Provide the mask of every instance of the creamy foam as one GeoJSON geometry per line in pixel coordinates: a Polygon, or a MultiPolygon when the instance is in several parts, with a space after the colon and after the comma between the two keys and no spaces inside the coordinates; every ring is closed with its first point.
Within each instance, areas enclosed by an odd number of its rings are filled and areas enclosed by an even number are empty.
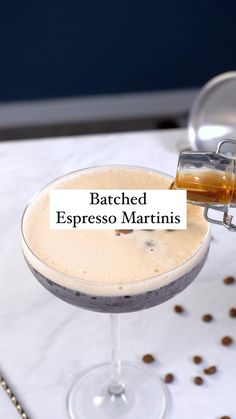
{"type": "Polygon", "coordinates": [[[30,264],[44,276],[66,287],[97,295],[108,295],[143,292],[149,289],[154,289],[177,278],[192,269],[201,259],[209,244],[208,225],[203,217],[202,208],[188,204],[188,230],[170,231],[163,230],[143,231],[138,230],[126,235],[122,234],[117,235],[114,230],[88,230],[84,231],[74,230],[49,230],[49,189],[168,189],[173,180],[160,173],[140,168],[117,167],[109,168],[104,167],[76,172],[59,179],[43,190],[31,203],[26,210],[23,221],[23,250],[26,258],[30,264]]]}

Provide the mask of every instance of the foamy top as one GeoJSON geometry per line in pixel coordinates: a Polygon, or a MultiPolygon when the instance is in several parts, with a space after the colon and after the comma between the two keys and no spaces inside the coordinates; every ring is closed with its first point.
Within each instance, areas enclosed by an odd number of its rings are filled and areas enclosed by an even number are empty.
{"type": "Polygon", "coordinates": [[[203,216],[202,208],[188,204],[188,230],[177,230],[173,231],[163,230],[136,230],[129,234],[123,234],[117,235],[114,230],[49,230],[49,189],[168,189],[172,181],[169,177],[154,171],[140,168],[124,167],[103,167],[75,172],[58,179],[47,187],[34,198],[26,210],[24,215],[22,227],[23,235],[23,251],[28,262],[45,277],[63,286],[91,294],[100,295],[108,295],[132,293],[139,293],[150,289],[154,289],[179,277],[193,268],[200,260],[209,243],[208,225],[203,216]]]}

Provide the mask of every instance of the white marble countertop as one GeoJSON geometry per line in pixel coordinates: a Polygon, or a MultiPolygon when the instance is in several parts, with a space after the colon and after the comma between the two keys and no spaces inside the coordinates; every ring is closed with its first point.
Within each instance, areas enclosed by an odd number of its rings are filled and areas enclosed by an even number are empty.
{"type": "MultiPolygon", "coordinates": [[[[51,295],[37,283],[24,262],[20,247],[20,221],[22,212],[29,198],[40,188],[57,176],[87,166],[107,164],[131,164],[151,167],[171,174],[175,173],[178,150],[186,145],[186,132],[182,130],[133,133],[0,143],[0,195],[1,199],[0,216],[0,369],[7,377],[27,410],[30,419],[66,419],[65,400],[69,388],[77,376],[91,366],[109,359],[109,341],[110,333],[108,316],[83,310],[70,306],[51,295]]],[[[223,276],[236,274],[236,235],[213,225],[213,241],[207,263],[194,283],[181,294],[165,304],[148,310],[122,316],[122,358],[140,363],[143,353],[152,352],[157,358],[156,364],[148,367],[163,377],[166,372],[173,372],[176,376],[175,382],[170,385],[171,403],[169,419],[216,419],[225,414],[236,419],[235,385],[236,377],[236,343],[230,349],[219,344],[221,337],[229,334],[236,340],[236,320],[228,316],[229,307],[236,307],[236,285],[227,286],[222,283],[223,276]],[[219,372],[213,376],[205,376],[205,385],[195,386],[191,379],[202,372],[202,368],[193,364],[190,357],[196,354],[203,355],[206,365],[217,365],[219,372]],[[187,313],[181,316],[172,312],[175,303],[183,304],[187,313]],[[214,321],[208,324],[201,321],[201,315],[208,312],[214,314],[214,321]]],[[[0,388],[0,419],[15,419],[19,417],[0,388]]]]}

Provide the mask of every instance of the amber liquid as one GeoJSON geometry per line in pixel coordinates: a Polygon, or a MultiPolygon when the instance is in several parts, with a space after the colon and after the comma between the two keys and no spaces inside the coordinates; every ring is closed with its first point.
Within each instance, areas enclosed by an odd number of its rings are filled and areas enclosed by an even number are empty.
{"type": "Polygon", "coordinates": [[[187,171],[183,171],[177,174],[176,178],[172,185],[172,189],[187,189],[187,198],[189,202],[193,202],[201,204],[219,205],[236,204],[236,176],[234,175],[229,178],[226,173],[218,171],[213,172],[201,171],[200,170],[195,172],[187,171]]]}

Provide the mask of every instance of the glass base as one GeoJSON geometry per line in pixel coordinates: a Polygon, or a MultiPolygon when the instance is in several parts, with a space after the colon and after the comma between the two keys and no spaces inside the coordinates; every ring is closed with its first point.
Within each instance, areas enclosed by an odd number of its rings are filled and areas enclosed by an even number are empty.
{"type": "Polygon", "coordinates": [[[111,395],[108,390],[110,373],[111,373],[111,365],[107,363],[95,367],[89,370],[76,381],[72,387],[68,395],[68,411],[70,419],[142,419],[146,418],[151,419],[162,419],[166,418],[168,399],[168,392],[166,387],[153,371],[150,372],[143,368],[126,363],[122,364],[122,382],[124,385],[124,392],[118,396],[111,395]]]}

